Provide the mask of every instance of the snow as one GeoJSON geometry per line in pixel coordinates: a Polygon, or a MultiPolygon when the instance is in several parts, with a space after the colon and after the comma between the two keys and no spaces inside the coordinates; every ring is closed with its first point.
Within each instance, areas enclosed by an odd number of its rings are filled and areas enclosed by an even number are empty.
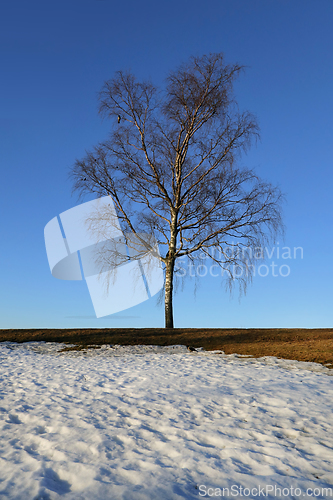
{"type": "Polygon", "coordinates": [[[82,351],[59,352],[64,345],[40,342],[22,344],[0,343],[0,499],[28,500],[79,499],[171,500],[215,497],[234,498],[283,498],[309,497],[313,490],[315,498],[333,498],[323,488],[333,488],[333,439],[331,433],[333,394],[333,371],[314,363],[302,363],[266,357],[258,359],[216,352],[190,352],[183,346],[162,347],[144,346],[128,347],[110,346],[82,351]]]}

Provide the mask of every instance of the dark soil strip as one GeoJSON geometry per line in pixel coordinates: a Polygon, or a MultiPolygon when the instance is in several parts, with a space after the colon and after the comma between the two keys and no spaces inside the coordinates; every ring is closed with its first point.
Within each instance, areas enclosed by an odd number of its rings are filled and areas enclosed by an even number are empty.
{"type": "Polygon", "coordinates": [[[56,342],[75,344],[75,349],[105,344],[116,345],[172,345],[179,344],[196,347],[202,347],[207,350],[222,350],[227,354],[235,353],[250,355],[256,357],[271,356],[302,361],[310,361],[333,366],[333,329],[206,329],[202,328],[194,329],[174,329],[170,330],[154,328],[140,329],[128,329],[119,328],[115,329],[22,329],[0,330],[0,341],[23,342],[35,341],[56,342]]]}

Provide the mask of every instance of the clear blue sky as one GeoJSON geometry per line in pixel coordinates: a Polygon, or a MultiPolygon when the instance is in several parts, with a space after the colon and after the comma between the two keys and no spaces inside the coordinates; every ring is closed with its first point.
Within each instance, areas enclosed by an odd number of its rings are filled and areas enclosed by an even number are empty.
{"type": "Polygon", "coordinates": [[[96,95],[105,80],[111,78],[117,69],[130,69],[139,77],[149,77],[159,85],[167,73],[193,54],[223,51],[228,62],[238,62],[249,67],[234,88],[241,107],[256,113],[261,129],[261,142],[242,160],[243,164],[254,168],[265,179],[279,185],[287,199],[284,212],[286,235],[278,246],[303,247],[303,259],[275,259],[275,265],[289,264],[290,274],[286,277],[256,277],[240,301],[237,290],[231,298],[218,278],[199,278],[196,295],[191,281],[175,295],[175,326],[181,327],[333,327],[333,267],[331,255],[333,241],[331,196],[333,183],[333,58],[333,2],[328,0],[173,0],[166,2],[146,1],[76,0],[51,2],[18,0],[2,3],[0,19],[1,58],[0,129],[1,284],[0,328],[133,327],[158,327],[164,325],[164,309],[156,304],[156,298],[112,316],[96,319],[85,281],[60,281],[51,276],[45,250],[43,231],[46,223],[55,216],[77,204],[77,199],[72,195],[68,172],[72,163],[107,134],[109,125],[98,117],[96,95]]]}

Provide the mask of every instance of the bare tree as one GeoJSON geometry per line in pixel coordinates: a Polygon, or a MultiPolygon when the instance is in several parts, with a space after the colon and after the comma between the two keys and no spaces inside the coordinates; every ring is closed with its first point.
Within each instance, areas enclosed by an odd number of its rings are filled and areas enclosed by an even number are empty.
{"type": "Polygon", "coordinates": [[[139,82],[130,72],[118,71],[114,78],[105,83],[99,95],[99,112],[104,117],[111,118],[113,126],[109,138],[99,144],[81,160],[77,160],[71,171],[75,188],[80,194],[93,193],[99,196],[108,195],[113,199],[123,228],[135,234],[149,233],[155,237],[161,251],[161,258],[165,271],[165,326],[173,329],[173,288],[176,259],[185,256],[191,260],[198,251],[226,271],[231,283],[237,279],[233,270],[237,265],[249,272],[236,275],[244,286],[251,277],[253,254],[247,251],[271,242],[282,228],[281,211],[281,194],[279,189],[262,180],[250,169],[237,167],[237,160],[259,135],[256,118],[248,112],[240,112],[233,95],[233,83],[244,67],[225,63],[222,53],[193,58],[168,75],[164,91],[158,91],[150,81],[139,82]]]}

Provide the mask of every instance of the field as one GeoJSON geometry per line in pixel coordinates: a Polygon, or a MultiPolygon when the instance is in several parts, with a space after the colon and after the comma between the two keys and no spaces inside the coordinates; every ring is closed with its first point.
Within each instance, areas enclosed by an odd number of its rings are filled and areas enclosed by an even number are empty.
{"type": "Polygon", "coordinates": [[[153,329],[139,330],[1,330],[0,350],[0,500],[194,500],[213,497],[238,498],[264,498],[317,498],[323,500],[333,497],[333,464],[332,415],[333,388],[332,351],[332,330],[211,330],[199,329],[166,331],[153,329]],[[198,348],[189,351],[186,346],[198,348]]]}
{"type": "Polygon", "coordinates": [[[17,342],[39,341],[68,343],[76,345],[67,349],[79,349],[86,346],[111,345],[183,345],[203,348],[207,350],[222,350],[227,354],[236,353],[255,357],[270,356],[287,359],[320,363],[333,368],[333,329],[184,329],[175,329],[171,330],[159,329],[118,329],[60,329],[0,330],[0,342],[6,341],[17,342]]]}

